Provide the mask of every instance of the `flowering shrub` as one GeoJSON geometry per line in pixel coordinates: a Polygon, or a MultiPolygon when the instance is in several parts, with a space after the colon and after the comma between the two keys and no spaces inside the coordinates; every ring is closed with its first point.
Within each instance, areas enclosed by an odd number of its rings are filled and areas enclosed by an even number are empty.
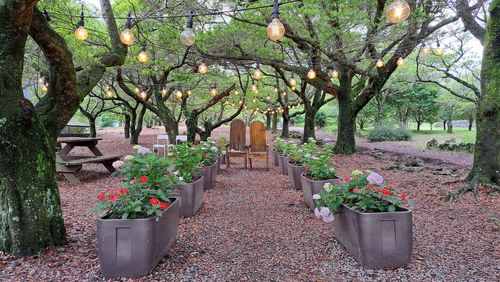
{"type": "Polygon", "coordinates": [[[286,144],[284,140],[280,138],[276,138],[274,141],[273,149],[277,152],[282,153],[283,151],[283,149],[285,145],[286,144]]]}
{"type": "Polygon", "coordinates": [[[157,216],[161,216],[163,210],[165,210],[170,202],[169,197],[173,195],[174,191],[169,186],[172,182],[172,174],[170,170],[172,167],[172,161],[167,158],[162,158],[153,153],[151,153],[149,149],[134,145],[135,154],[126,156],[123,161],[117,161],[112,164],[119,171],[115,172],[124,176],[124,179],[119,188],[112,188],[105,191],[97,196],[98,202],[95,212],[106,214],[106,217],[115,219],[119,218],[124,219],[131,218],[131,219],[148,217],[153,215],[157,216]]]}
{"type": "MultiPolygon", "coordinates": [[[[313,151],[308,151],[310,152],[304,154],[304,175],[310,178],[315,181],[317,181],[337,178],[336,171],[332,157],[333,157],[333,148],[329,145],[325,145],[318,155],[316,157],[313,153],[313,151]]],[[[312,144],[308,150],[315,148],[312,144]]]]}
{"type": "Polygon", "coordinates": [[[201,141],[199,146],[198,147],[200,155],[201,153],[202,158],[201,163],[205,165],[206,166],[210,166],[214,164],[217,160],[217,159],[221,154],[221,152],[214,141],[210,138],[208,138],[207,141],[201,141]]]}
{"type": "Polygon", "coordinates": [[[301,147],[296,146],[292,146],[289,148],[287,148],[287,155],[290,159],[290,162],[296,165],[304,165],[306,162],[306,158],[309,158],[317,154],[317,148],[316,141],[312,138],[308,138],[308,142],[304,143],[301,147]]]}
{"type": "Polygon", "coordinates": [[[182,143],[175,146],[169,146],[169,152],[167,155],[168,159],[170,159],[173,166],[172,171],[172,178],[171,176],[172,183],[177,184],[189,183],[194,181],[199,178],[202,172],[203,166],[205,165],[201,164],[202,159],[202,155],[197,147],[194,147],[187,143],[182,143]]]}
{"type": "Polygon", "coordinates": [[[318,218],[322,218],[326,222],[332,221],[331,214],[338,212],[342,204],[344,204],[356,210],[367,213],[382,212],[393,212],[403,208],[403,203],[410,205],[414,205],[408,198],[408,196],[405,192],[398,196],[395,188],[397,184],[393,182],[386,183],[382,176],[374,172],[368,172],[364,173],[358,170],[352,171],[352,177],[348,177],[342,180],[339,185],[326,184],[323,188],[320,194],[313,195],[313,199],[315,199],[317,207],[315,213],[318,218]]]}
{"type": "Polygon", "coordinates": [[[225,136],[221,136],[217,139],[216,143],[216,147],[217,146],[219,150],[222,155],[226,154],[226,150],[229,143],[226,137],[225,136]]]}

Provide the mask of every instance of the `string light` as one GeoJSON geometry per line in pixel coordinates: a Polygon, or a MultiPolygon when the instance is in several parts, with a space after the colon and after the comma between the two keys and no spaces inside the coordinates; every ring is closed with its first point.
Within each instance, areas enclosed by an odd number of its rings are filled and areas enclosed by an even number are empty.
{"type": "Polygon", "coordinates": [[[41,89],[43,93],[47,93],[48,91],[48,84],[43,84],[41,88],[41,89]]]}
{"type": "Polygon", "coordinates": [[[287,93],[285,92],[282,93],[283,96],[287,96],[287,93]]]}
{"type": "Polygon", "coordinates": [[[113,97],[113,93],[110,86],[108,86],[106,92],[106,94],[108,98],[112,98],[113,97]]]}
{"type": "Polygon", "coordinates": [[[297,87],[293,86],[291,87],[292,91],[295,91],[297,89],[295,88],[297,87]]]}
{"type": "Polygon", "coordinates": [[[138,94],[140,93],[140,89],[137,87],[135,87],[134,90],[135,93],[138,94]]]}
{"type": "Polygon", "coordinates": [[[271,97],[269,95],[265,98],[268,100],[271,100],[271,97]]]}
{"type": "Polygon", "coordinates": [[[316,74],[315,70],[311,67],[308,73],[307,72],[307,77],[311,80],[312,80],[316,78],[316,74]]]}
{"type": "Polygon", "coordinates": [[[376,67],[378,68],[382,68],[384,65],[384,61],[382,59],[378,59],[376,62],[376,67]]]}
{"type": "Polygon", "coordinates": [[[295,87],[297,84],[297,82],[293,76],[292,77],[290,81],[290,85],[293,87],[295,87]]]}
{"type": "Polygon", "coordinates": [[[256,101],[256,98],[253,98],[253,103],[256,103],[257,99],[256,101]]]}
{"type": "Polygon", "coordinates": [[[162,92],[162,96],[165,97],[166,96],[168,91],[167,88],[164,88],[160,91],[162,92]]]}
{"type": "Polygon", "coordinates": [[[149,59],[148,53],[146,51],[146,42],[145,40],[142,44],[141,51],[138,55],[137,58],[140,63],[146,63],[149,59]]]}
{"type": "Polygon", "coordinates": [[[198,67],[198,73],[203,74],[207,73],[208,72],[208,68],[206,64],[203,61],[198,67]]]}
{"type": "Polygon", "coordinates": [[[252,90],[255,94],[259,93],[259,89],[257,85],[255,83],[253,84],[252,85],[252,90]]]}
{"type": "Polygon", "coordinates": [[[331,73],[331,77],[334,78],[338,78],[339,77],[339,73],[335,68],[331,73]]]}
{"type": "Polygon", "coordinates": [[[275,94],[276,92],[277,94],[279,90],[276,86],[274,89],[275,94]]]}
{"type": "Polygon", "coordinates": [[[135,38],[133,32],[131,31],[132,23],[132,19],[131,12],[129,12],[127,18],[125,29],[120,35],[120,39],[122,43],[129,46],[134,44],[135,40],[135,38]]]}
{"type": "Polygon", "coordinates": [[[444,50],[445,49],[441,48],[439,40],[435,41],[437,42],[437,47],[434,51],[434,54],[438,56],[442,56],[444,54],[444,50]]]}
{"type": "Polygon", "coordinates": [[[177,89],[175,94],[176,98],[180,100],[182,98],[183,94],[181,90],[179,89],[177,89]]]}
{"type": "Polygon", "coordinates": [[[82,10],[80,16],[80,20],[78,23],[74,32],[75,37],[79,40],[84,41],[88,39],[88,33],[84,25],[84,17],[83,4],[82,6],[82,10]]]}
{"type": "Polygon", "coordinates": [[[267,27],[267,34],[270,39],[274,41],[278,41],[284,36],[285,32],[285,28],[284,26],[279,19],[279,2],[280,1],[276,0],[274,2],[273,8],[273,12],[271,17],[272,19],[270,23],[267,27]]]}
{"type": "Polygon", "coordinates": [[[218,94],[217,93],[216,85],[213,85],[211,89],[211,96],[214,97],[218,94]]]}
{"type": "Polygon", "coordinates": [[[262,78],[262,73],[260,69],[259,70],[259,66],[260,66],[258,62],[257,61],[256,69],[253,75],[254,79],[258,80],[262,78]]]}
{"type": "Polygon", "coordinates": [[[194,45],[195,41],[195,35],[193,31],[193,13],[191,10],[190,12],[187,24],[184,30],[180,35],[180,39],[182,44],[187,47],[194,45]]]}
{"type": "Polygon", "coordinates": [[[431,52],[431,51],[430,47],[426,46],[425,42],[424,42],[422,47],[422,51],[425,55],[429,55],[431,52]]]}
{"type": "Polygon", "coordinates": [[[403,58],[401,56],[399,59],[398,57],[397,64],[399,66],[403,66],[405,62],[403,58]]]}
{"type": "Polygon", "coordinates": [[[239,95],[239,91],[235,90],[234,93],[234,95],[239,95]]]}
{"type": "Polygon", "coordinates": [[[241,99],[239,102],[240,105],[244,103],[243,102],[241,99]]]}
{"type": "Polygon", "coordinates": [[[387,11],[387,17],[390,23],[397,24],[402,22],[406,20],[409,16],[410,12],[410,8],[407,2],[403,0],[396,0],[390,4],[387,11]]]}
{"type": "Polygon", "coordinates": [[[190,88],[187,92],[188,96],[191,96],[192,95],[192,91],[190,88]]]}
{"type": "Polygon", "coordinates": [[[141,91],[140,96],[142,99],[146,99],[147,97],[147,93],[145,91],[141,91]]]}

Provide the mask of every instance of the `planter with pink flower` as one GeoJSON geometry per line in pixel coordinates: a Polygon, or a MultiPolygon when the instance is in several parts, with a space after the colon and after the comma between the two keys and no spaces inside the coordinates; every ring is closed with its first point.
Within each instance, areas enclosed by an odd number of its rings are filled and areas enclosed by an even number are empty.
{"type": "Polygon", "coordinates": [[[335,185],[327,184],[319,194],[314,195],[318,207],[315,211],[316,216],[326,222],[333,222],[335,237],[357,261],[361,265],[367,268],[377,269],[382,268],[395,268],[402,267],[410,263],[412,251],[412,211],[404,206],[412,204],[406,193],[398,194],[395,189],[396,183],[391,182],[387,183],[381,176],[373,172],[354,171],[351,179],[347,179],[335,185]]]}
{"type": "Polygon", "coordinates": [[[320,152],[316,154],[308,153],[304,155],[304,172],[301,176],[301,182],[304,199],[308,207],[314,212],[315,206],[315,202],[312,195],[318,194],[326,183],[335,184],[341,182],[337,176],[335,167],[332,159],[333,153],[332,147],[326,144],[320,152]]]}
{"type": "Polygon", "coordinates": [[[171,146],[167,156],[172,162],[171,172],[170,176],[171,182],[171,186],[180,198],[180,211],[179,215],[182,217],[190,217],[195,215],[202,205],[204,192],[204,172],[201,164],[201,156],[197,148],[192,146],[187,143],[182,143],[175,146],[171,146]]]}
{"type": "Polygon", "coordinates": [[[169,160],[139,149],[136,154],[125,158],[126,162],[114,164],[125,178],[119,187],[108,189],[97,196],[97,207],[95,211],[103,216],[97,220],[98,248],[102,276],[108,279],[119,277],[140,277],[152,272],[159,262],[167,253],[176,240],[179,217],[179,199],[174,196],[174,192],[170,187],[170,174],[167,169],[171,165],[169,160]]]}

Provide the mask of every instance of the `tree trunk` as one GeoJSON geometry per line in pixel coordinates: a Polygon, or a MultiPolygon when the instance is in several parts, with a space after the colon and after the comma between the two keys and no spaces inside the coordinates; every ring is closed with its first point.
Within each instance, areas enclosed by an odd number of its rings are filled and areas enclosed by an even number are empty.
{"type": "Polygon", "coordinates": [[[443,120],[443,130],[447,131],[446,130],[446,125],[447,121],[445,120],[443,120]]]}
{"type": "Polygon", "coordinates": [[[23,97],[21,79],[23,74],[24,48],[29,28],[33,4],[18,3],[14,5],[4,1],[0,8],[0,65],[0,145],[0,202],[0,250],[18,256],[34,255],[47,247],[66,244],[66,233],[61,210],[59,192],[56,181],[55,154],[55,138],[50,138],[46,130],[38,117],[31,102],[23,97]],[[14,9],[23,9],[18,12],[14,9]]]}
{"type": "Polygon", "coordinates": [[[88,117],[89,124],[90,128],[90,136],[91,138],[95,138],[97,136],[96,129],[96,118],[92,117],[88,117]]]}
{"type": "Polygon", "coordinates": [[[453,130],[452,119],[448,119],[447,124],[447,133],[451,134],[452,132],[453,134],[453,130]]]}
{"type": "Polygon", "coordinates": [[[196,136],[196,131],[198,124],[198,116],[195,114],[191,112],[190,112],[186,118],[187,136],[188,141],[191,142],[195,142],[196,136]]]}
{"type": "Polygon", "coordinates": [[[124,131],[124,135],[125,139],[129,139],[130,137],[130,127],[131,125],[130,116],[129,114],[125,114],[124,131]]]}
{"type": "Polygon", "coordinates": [[[131,135],[130,144],[134,144],[132,145],[138,144],[139,137],[142,131],[144,120],[144,116],[146,111],[146,107],[142,106],[139,114],[136,120],[133,115],[132,118],[132,122],[134,126],[131,126],[131,135]]]}
{"type": "Polygon", "coordinates": [[[278,118],[278,114],[274,113],[272,117],[272,132],[276,132],[277,130],[278,118]]]}
{"type": "Polygon", "coordinates": [[[498,48],[500,45],[500,0],[494,0],[489,6],[490,15],[487,26],[487,31],[485,39],[481,75],[481,95],[477,106],[476,129],[476,142],[475,146],[473,167],[468,177],[472,182],[500,185],[500,130],[497,128],[500,123],[500,52],[498,48]]]}
{"type": "Polygon", "coordinates": [[[271,115],[268,111],[268,113],[266,113],[266,129],[269,130],[271,129],[271,115]]]}
{"type": "Polygon", "coordinates": [[[285,110],[285,111],[282,116],[283,117],[283,121],[282,128],[281,138],[288,138],[289,136],[289,121],[290,119],[288,114],[288,110],[285,110]]]}
{"type": "Polygon", "coordinates": [[[315,120],[316,112],[315,110],[310,108],[306,108],[305,114],[304,127],[303,132],[304,130],[302,142],[305,143],[307,142],[309,138],[311,138],[316,139],[315,134],[315,120]]]}
{"type": "Polygon", "coordinates": [[[356,117],[353,111],[352,106],[352,101],[350,93],[339,93],[338,98],[339,107],[338,124],[337,140],[334,149],[335,153],[340,154],[350,154],[354,153],[356,149],[355,138],[355,121],[356,117]]]}
{"type": "Polygon", "coordinates": [[[420,130],[421,123],[419,122],[417,122],[417,131],[421,131],[420,130]]]}
{"type": "Polygon", "coordinates": [[[432,132],[433,128],[433,123],[432,122],[428,124],[430,124],[430,129],[432,132]]]}
{"type": "Polygon", "coordinates": [[[473,126],[474,119],[469,119],[468,127],[468,131],[471,131],[473,126]]]}

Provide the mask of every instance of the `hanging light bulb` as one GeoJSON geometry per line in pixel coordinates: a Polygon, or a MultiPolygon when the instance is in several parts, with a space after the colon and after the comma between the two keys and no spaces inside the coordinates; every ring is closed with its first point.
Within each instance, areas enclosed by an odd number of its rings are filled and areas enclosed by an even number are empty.
{"type": "Polygon", "coordinates": [[[40,75],[37,80],[38,83],[40,84],[44,84],[45,82],[45,78],[41,75],[40,75]]]}
{"type": "Polygon", "coordinates": [[[208,72],[208,68],[206,64],[203,61],[198,67],[198,73],[203,74],[207,73],[208,72]]]}
{"type": "Polygon", "coordinates": [[[243,102],[241,99],[239,102],[240,105],[244,103],[243,102]]]}
{"type": "Polygon", "coordinates": [[[137,87],[135,87],[134,90],[135,93],[138,94],[140,93],[140,89],[137,87]]]}
{"type": "Polygon", "coordinates": [[[265,98],[268,100],[271,100],[271,97],[269,95],[265,98]]]}
{"type": "Polygon", "coordinates": [[[164,88],[161,90],[163,98],[165,96],[166,96],[168,91],[167,88],[164,88]]]}
{"type": "Polygon", "coordinates": [[[113,93],[110,86],[108,86],[106,91],[106,95],[108,98],[112,98],[113,97],[113,93]]]}
{"type": "Polygon", "coordinates": [[[191,96],[192,95],[192,91],[190,88],[187,92],[188,96],[191,96]]]}
{"type": "Polygon", "coordinates": [[[177,89],[175,94],[176,98],[180,100],[182,98],[183,94],[181,90],[179,89],[177,89]]]}
{"type": "Polygon", "coordinates": [[[235,90],[234,93],[234,95],[239,95],[239,91],[235,90]]]}
{"type": "Polygon", "coordinates": [[[290,88],[294,91],[297,89],[295,88],[297,87],[293,86],[290,88]]]}
{"type": "Polygon", "coordinates": [[[276,86],[274,89],[275,94],[276,92],[277,94],[279,90],[276,86]]]}
{"type": "Polygon", "coordinates": [[[48,91],[48,84],[43,84],[41,88],[41,90],[43,93],[47,93],[48,91]]]}
{"type": "Polygon", "coordinates": [[[292,77],[290,81],[290,85],[292,86],[296,86],[297,85],[297,81],[292,77]]]}
{"type": "Polygon", "coordinates": [[[287,93],[285,92],[282,93],[283,96],[287,96],[287,93]]]}
{"type": "Polygon", "coordinates": [[[258,62],[257,63],[256,69],[253,75],[254,79],[258,80],[262,78],[262,73],[260,69],[259,70],[259,66],[260,66],[258,62]]]}
{"type": "Polygon", "coordinates": [[[378,68],[382,68],[384,65],[384,61],[382,59],[378,59],[376,62],[376,67],[378,68]]]}
{"type": "Polygon", "coordinates": [[[311,80],[312,80],[316,78],[316,74],[315,70],[311,67],[308,73],[307,72],[307,77],[311,80]]]}
{"type": "Polygon", "coordinates": [[[434,51],[434,54],[438,56],[442,56],[444,54],[444,50],[440,45],[440,43],[438,39],[437,42],[437,47],[434,51]]]}
{"type": "Polygon", "coordinates": [[[399,59],[398,57],[397,64],[399,66],[403,66],[405,62],[403,58],[401,56],[399,59]]]}
{"type": "Polygon", "coordinates": [[[396,0],[390,4],[387,11],[387,17],[390,23],[396,24],[400,23],[404,21],[409,17],[410,11],[410,7],[406,1],[402,0],[396,0]]]}
{"type": "Polygon", "coordinates": [[[274,2],[273,8],[273,12],[271,18],[272,18],[271,22],[267,27],[267,34],[270,39],[274,41],[278,41],[284,36],[285,32],[285,28],[284,26],[279,19],[279,2],[280,1],[276,0],[274,2]]]}
{"type": "Polygon", "coordinates": [[[80,16],[80,20],[75,29],[74,34],[77,39],[83,41],[87,39],[88,39],[88,33],[84,25],[84,17],[83,4],[82,6],[82,10],[80,16]]]}
{"type": "Polygon", "coordinates": [[[253,98],[253,103],[256,103],[257,99],[256,101],[256,98],[253,98]]]}
{"type": "Polygon", "coordinates": [[[331,73],[331,77],[334,78],[338,78],[339,77],[339,73],[335,68],[331,73]]]}
{"type": "Polygon", "coordinates": [[[215,84],[211,89],[211,96],[214,97],[217,95],[217,90],[215,84]]]}
{"type": "Polygon", "coordinates": [[[193,13],[191,10],[190,13],[187,24],[184,30],[180,35],[180,39],[182,44],[187,47],[194,45],[195,41],[195,35],[193,31],[193,13]]]}
{"type": "Polygon", "coordinates": [[[252,84],[252,91],[257,94],[259,91],[259,89],[257,85],[256,84],[252,84]]]}
{"type": "Polygon", "coordinates": [[[426,46],[425,42],[424,42],[422,47],[422,51],[425,55],[429,55],[431,52],[431,51],[430,47],[426,46]]]}
{"type": "Polygon", "coordinates": [[[141,52],[138,54],[137,58],[140,63],[146,63],[149,59],[148,53],[146,51],[146,43],[145,40],[142,44],[141,52]]]}
{"type": "Polygon", "coordinates": [[[140,96],[142,99],[146,99],[147,97],[147,93],[145,91],[141,91],[140,96]]]}
{"type": "Polygon", "coordinates": [[[126,24],[125,25],[125,29],[120,35],[120,39],[122,43],[129,46],[135,43],[135,38],[133,33],[131,30],[132,25],[132,21],[131,12],[129,12],[127,18],[126,24]]]}

